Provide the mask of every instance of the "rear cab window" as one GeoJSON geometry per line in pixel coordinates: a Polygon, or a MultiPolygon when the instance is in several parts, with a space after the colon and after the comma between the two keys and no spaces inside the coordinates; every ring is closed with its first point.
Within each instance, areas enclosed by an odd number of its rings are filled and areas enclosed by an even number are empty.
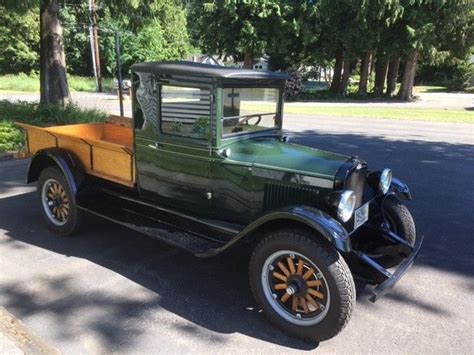
{"type": "Polygon", "coordinates": [[[160,124],[162,133],[166,134],[203,140],[207,140],[210,138],[211,116],[211,90],[207,88],[186,87],[180,86],[162,85],[160,92],[160,97],[161,117],[160,124]]]}

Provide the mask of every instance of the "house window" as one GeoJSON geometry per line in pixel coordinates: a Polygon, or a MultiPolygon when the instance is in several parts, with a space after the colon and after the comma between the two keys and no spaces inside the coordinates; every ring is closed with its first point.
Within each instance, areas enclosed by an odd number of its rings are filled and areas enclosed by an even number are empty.
{"type": "Polygon", "coordinates": [[[211,91],[207,88],[200,88],[169,86],[161,86],[161,131],[166,134],[170,134],[180,136],[206,140],[210,138],[211,91]]]}

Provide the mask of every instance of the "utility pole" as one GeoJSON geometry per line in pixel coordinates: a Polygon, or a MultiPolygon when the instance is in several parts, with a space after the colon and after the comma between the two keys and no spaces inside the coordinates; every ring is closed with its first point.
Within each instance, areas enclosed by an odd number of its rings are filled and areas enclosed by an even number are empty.
{"type": "Polygon", "coordinates": [[[91,23],[89,27],[89,31],[91,46],[91,50],[93,66],[94,74],[96,82],[96,92],[102,92],[102,83],[100,62],[100,58],[98,38],[97,21],[97,17],[95,0],[89,0],[89,7],[90,17],[91,23]]]}

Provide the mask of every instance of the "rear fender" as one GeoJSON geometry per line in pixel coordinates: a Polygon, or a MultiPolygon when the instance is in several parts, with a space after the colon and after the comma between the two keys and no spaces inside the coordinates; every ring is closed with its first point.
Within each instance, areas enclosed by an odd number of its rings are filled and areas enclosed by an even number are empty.
{"type": "Polygon", "coordinates": [[[85,177],[84,169],[75,157],[65,150],[58,148],[49,148],[47,149],[39,150],[31,159],[27,172],[27,183],[31,183],[37,181],[42,171],[46,168],[52,166],[56,166],[62,172],[70,186],[74,199],[85,177]]]}

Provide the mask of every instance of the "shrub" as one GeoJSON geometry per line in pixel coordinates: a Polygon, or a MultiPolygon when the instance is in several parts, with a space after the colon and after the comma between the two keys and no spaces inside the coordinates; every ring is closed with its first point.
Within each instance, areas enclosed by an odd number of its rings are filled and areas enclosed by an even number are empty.
{"type": "Polygon", "coordinates": [[[18,150],[22,147],[23,143],[23,136],[19,130],[15,128],[13,123],[11,122],[0,121],[0,152],[9,151],[13,151],[18,150]]]}
{"type": "Polygon", "coordinates": [[[52,126],[78,123],[101,122],[105,120],[106,116],[105,112],[94,109],[83,109],[74,104],[70,104],[66,106],[54,105],[41,105],[35,102],[25,102],[23,101],[11,102],[4,100],[0,102],[0,152],[8,150],[16,150],[23,145],[23,136],[19,130],[14,126],[13,122],[19,122],[41,126],[52,126]]]}
{"type": "Polygon", "coordinates": [[[451,90],[460,91],[464,90],[469,86],[471,78],[474,76],[474,64],[466,61],[460,62],[454,67],[453,77],[448,87],[451,90]]]}

